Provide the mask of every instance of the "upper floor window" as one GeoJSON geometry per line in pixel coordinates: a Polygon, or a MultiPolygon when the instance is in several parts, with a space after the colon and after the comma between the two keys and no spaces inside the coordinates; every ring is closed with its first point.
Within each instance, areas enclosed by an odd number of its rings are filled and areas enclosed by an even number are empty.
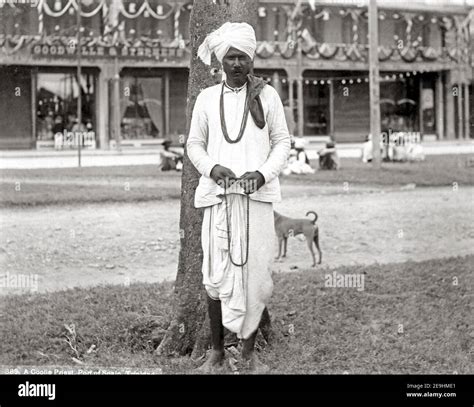
{"type": "MultiPolygon", "coordinates": [[[[44,0],[43,14],[44,28],[44,34],[49,35],[74,36],[77,34],[77,13],[72,4],[65,0],[44,0]]],[[[81,25],[84,29],[83,36],[100,36],[103,32],[104,24],[100,7],[101,0],[88,0],[90,1],[81,3],[81,25]]]]}
{"type": "Polygon", "coordinates": [[[10,4],[6,2],[0,8],[0,35],[38,35],[38,12],[37,8],[33,7],[29,4],[10,4]]]}
{"type": "Polygon", "coordinates": [[[180,36],[183,38],[189,38],[188,27],[192,3],[189,2],[185,4],[177,2],[171,2],[163,0],[147,0],[151,10],[145,9],[140,12],[140,4],[132,0],[123,0],[124,11],[120,16],[120,22],[125,21],[125,33],[126,37],[134,37],[139,38],[143,36],[156,39],[171,40],[180,36]]]}
{"type": "Polygon", "coordinates": [[[258,7],[258,20],[256,30],[256,36],[258,41],[286,41],[288,37],[288,16],[286,11],[279,3],[262,3],[262,5],[258,7]]]}

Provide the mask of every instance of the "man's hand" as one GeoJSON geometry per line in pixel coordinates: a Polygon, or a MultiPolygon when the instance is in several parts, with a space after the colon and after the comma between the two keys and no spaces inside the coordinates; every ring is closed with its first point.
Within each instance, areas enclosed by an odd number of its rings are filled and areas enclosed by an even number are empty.
{"type": "Polygon", "coordinates": [[[218,184],[222,186],[227,185],[227,187],[229,187],[238,179],[232,170],[226,167],[219,165],[217,165],[212,168],[210,175],[211,179],[212,179],[218,184]]]}
{"type": "Polygon", "coordinates": [[[265,180],[262,174],[256,170],[252,172],[247,172],[241,176],[239,180],[239,184],[244,190],[245,194],[250,194],[255,192],[259,189],[265,184],[265,180]]]}

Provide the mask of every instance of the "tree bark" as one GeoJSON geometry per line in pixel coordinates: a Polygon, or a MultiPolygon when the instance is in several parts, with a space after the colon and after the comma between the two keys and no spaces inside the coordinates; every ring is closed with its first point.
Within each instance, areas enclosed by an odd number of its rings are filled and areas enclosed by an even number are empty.
{"type": "MultiPolygon", "coordinates": [[[[180,238],[181,242],[177,275],[174,296],[174,309],[172,318],[166,334],[156,351],[160,355],[174,354],[179,355],[190,354],[194,358],[201,356],[205,351],[210,342],[210,333],[207,312],[206,293],[202,284],[202,275],[201,271],[202,263],[201,230],[203,215],[203,210],[194,208],[194,195],[200,175],[188,158],[185,147],[182,178],[180,221],[180,238]]],[[[258,2],[254,0],[195,0],[189,25],[191,45],[191,58],[187,100],[187,125],[188,133],[194,103],[200,91],[207,87],[215,85],[217,81],[212,69],[220,69],[220,65],[213,55],[212,67],[205,65],[197,56],[198,48],[208,34],[221,26],[224,22],[247,22],[256,28],[258,2]]],[[[264,321],[269,321],[268,312],[264,321]]]]}

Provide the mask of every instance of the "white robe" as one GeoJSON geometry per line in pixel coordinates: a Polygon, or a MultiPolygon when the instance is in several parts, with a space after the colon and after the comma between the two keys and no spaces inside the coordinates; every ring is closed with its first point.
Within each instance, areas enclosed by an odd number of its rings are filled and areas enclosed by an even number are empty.
{"type": "MultiPolygon", "coordinates": [[[[203,281],[208,294],[212,299],[221,299],[222,317],[223,325],[231,331],[236,333],[239,338],[247,339],[258,327],[262,313],[272,293],[273,285],[270,267],[274,248],[274,225],[273,204],[250,199],[249,248],[249,256],[247,264],[242,267],[234,265],[230,260],[228,245],[225,202],[205,208],[202,229],[203,267],[202,265],[203,281]]],[[[246,217],[247,199],[245,195],[233,193],[228,195],[228,212],[231,235],[231,252],[234,263],[240,264],[246,259],[246,217]]]]}

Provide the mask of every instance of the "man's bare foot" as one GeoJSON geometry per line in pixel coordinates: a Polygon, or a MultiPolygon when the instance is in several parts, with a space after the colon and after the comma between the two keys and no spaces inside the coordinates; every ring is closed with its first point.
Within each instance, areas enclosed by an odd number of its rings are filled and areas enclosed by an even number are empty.
{"type": "Polygon", "coordinates": [[[203,365],[196,369],[198,372],[207,374],[215,372],[215,370],[221,367],[222,367],[225,355],[224,351],[212,350],[211,353],[203,365]]]}
{"type": "Polygon", "coordinates": [[[244,363],[244,364],[251,374],[264,374],[268,373],[270,369],[267,365],[260,361],[254,351],[252,354],[247,358],[241,358],[244,363]]]}

